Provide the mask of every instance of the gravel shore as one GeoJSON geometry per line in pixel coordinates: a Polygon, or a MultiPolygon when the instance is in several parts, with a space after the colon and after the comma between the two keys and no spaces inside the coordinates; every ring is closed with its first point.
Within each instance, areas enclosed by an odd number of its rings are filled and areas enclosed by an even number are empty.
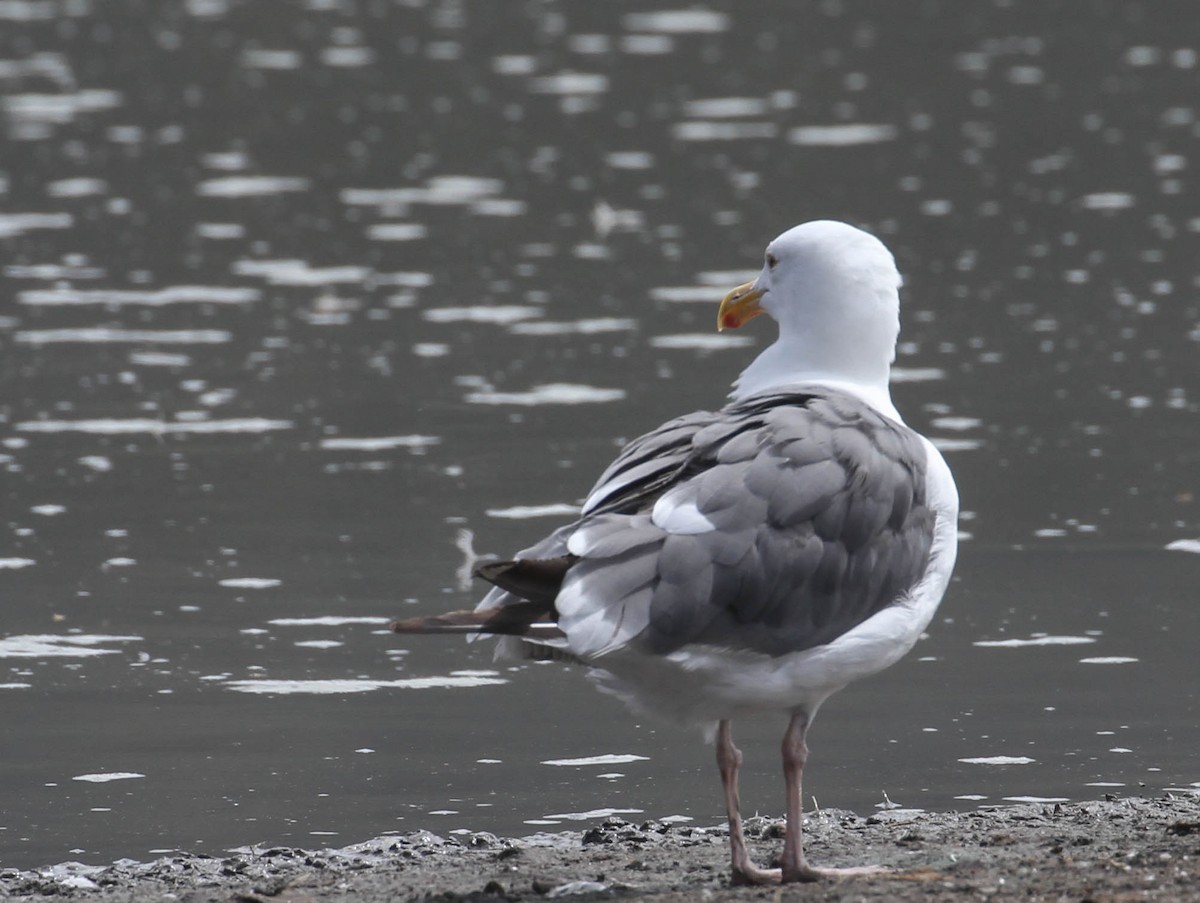
{"type": "MultiPolygon", "coordinates": [[[[246,850],[221,858],[182,853],[147,863],[124,861],[101,867],[69,863],[32,871],[0,870],[0,900],[62,899],[141,902],[156,900],[302,903],[341,900],[521,901],[570,897],[574,900],[732,901],[737,900],[911,901],[980,900],[1067,901],[1200,900],[1200,795],[1155,799],[1122,799],[1073,804],[1028,804],[958,813],[895,810],[865,817],[837,809],[811,813],[806,820],[806,849],[815,865],[881,864],[896,870],[888,875],[778,888],[730,888],[725,828],[609,821],[589,830],[504,839],[483,833],[450,838],[423,831],[385,837],[337,850],[308,851],[284,847],[246,850]]],[[[754,817],[746,825],[756,859],[766,864],[779,850],[782,822],[754,817]]]]}

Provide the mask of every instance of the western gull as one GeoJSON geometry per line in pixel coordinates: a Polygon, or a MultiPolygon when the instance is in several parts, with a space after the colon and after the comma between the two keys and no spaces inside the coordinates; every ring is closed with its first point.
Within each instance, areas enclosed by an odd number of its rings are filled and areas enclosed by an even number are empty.
{"type": "Polygon", "coordinates": [[[718,329],[737,328],[764,312],[777,322],[780,336],[739,375],[725,408],[682,415],[628,444],[600,477],[575,520],[509,561],[484,564],[475,573],[494,585],[475,610],[395,622],[396,632],[494,634],[501,638],[497,653],[586,663],[598,684],[637,710],[702,724],[714,739],[728,818],[733,884],[769,884],[877,872],[880,868],[818,869],[807,864],[802,845],[802,780],[809,728],[822,703],[834,692],[899,660],[925,631],[946,589],[956,557],[958,497],[950,469],[930,441],[905,425],[890,398],[889,374],[899,331],[899,275],[891,252],[873,235],[838,221],[814,221],[795,226],[769,243],[760,275],[725,295],[718,312],[718,329]],[[748,856],[739,809],[738,773],[743,757],[731,738],[731,720],[755,713],[779,713],[789,718],[781,747],[786,791],[786,834],[778,868],[760,869],[748,856]]]}

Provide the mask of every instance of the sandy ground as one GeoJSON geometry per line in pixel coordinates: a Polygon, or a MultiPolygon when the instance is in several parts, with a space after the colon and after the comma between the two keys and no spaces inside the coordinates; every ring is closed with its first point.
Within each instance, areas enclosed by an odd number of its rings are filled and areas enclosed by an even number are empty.
{"type": "MultiPolygon", "coordinates": [[[[839,809],[810,814],[806,822],[806,848],[814,865],[882,864],[895,870],[892,874],[777,888],[730,888],[725,828],[608,821],[590,830],[504,840],[485,833],[450,839],[425,832],[384,837],[340,850],[308,851],[289,848],[263,848],[224,858],[181,854],[147,863],[124,861],[103,868],[69,863],[33,871],[0,870],[0,900],[62,898],[105,901],[217,901],[297,903],[342,900],[524,901],[537,899],[691,901],[792,900],[863,901],[1023,900],[1110,903],[1139,900],[1200,901],[1200,796],[1051,805],[1025,805],[948,814],[895,810],[864,818],[839,809]]],[[[778,852],[782,823],[757,817],[746,823],[755,855],[764,865],[778,852]]]]}

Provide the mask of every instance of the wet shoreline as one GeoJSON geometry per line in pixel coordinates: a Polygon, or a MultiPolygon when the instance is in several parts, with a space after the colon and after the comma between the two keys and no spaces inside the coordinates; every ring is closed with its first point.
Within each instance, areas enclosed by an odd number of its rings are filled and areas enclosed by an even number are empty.
{"type": "MultiPolygon", "coordinates": [[[[227,901],[398,900],[529,900],[568,897],[581,900],[798,899],[812,896],[811,888],[730,888],[728,879],[727,838],[724,826],[701,827],[613,818],[587,830],[506,839],[482,832],[451,839],[424,830],[380,838],[336,850],[310,851],[286,847],[242,849],[222,858],[180,852],[145,864],[124,859],[106,867],[70,863],[29,871],[0,868],[0,899],[147,900],[227,901]]],[[[822,883],[820,894],[824,900],[1075,899],[1189,899],[1200,876],[1200,795],[1155,799],[1128,799],[1066,804],[1025,804],[951,814],[899,809],[864,817],[844,810],[821,810],[806,817],[806,846],[817,865],[879,864],[895,870],[892,874],[822,883]]],[[[779,820],[755,817],[746,822],[754,856],[764,863],[778,852],[783,824],[779,820]]]]}

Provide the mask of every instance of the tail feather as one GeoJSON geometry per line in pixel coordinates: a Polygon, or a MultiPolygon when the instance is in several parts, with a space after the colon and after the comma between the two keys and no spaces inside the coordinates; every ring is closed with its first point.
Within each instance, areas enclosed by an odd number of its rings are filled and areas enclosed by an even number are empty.
{"type": "Polygon", "coordinates": [[[514,604],[481,611],[473,610],[454,611],[442,614],[395,621],[389,626],[393,632],[409,634],[476,633],[529,637],[539,639],[553,639],[565,636],[548,616],[545,606],[530,602],[520,602],[514,604]]]}
{"type": "Polygon", "coordinates": [[[475,575],[516,596],[521,600],[485,609],[465,610],[395,621],[389,627],[394,632],[408,634],[484,634],[514,636],[542,640],[562,639],[566,635],[556,626],[558,616],[554,603],[567,572],[578,559],[573,554],[551,558],[489,562],[476,568],[475,575]]]}
{"type": "Polygon", "coordinates": [[[485,563],[475,569],[474,575],[519,597],[534,603],[540,603],[551,611],[568,570],[578,560],[577,556],[568,554],[552,558],[538,559],[521,559],[485,563]]]}

